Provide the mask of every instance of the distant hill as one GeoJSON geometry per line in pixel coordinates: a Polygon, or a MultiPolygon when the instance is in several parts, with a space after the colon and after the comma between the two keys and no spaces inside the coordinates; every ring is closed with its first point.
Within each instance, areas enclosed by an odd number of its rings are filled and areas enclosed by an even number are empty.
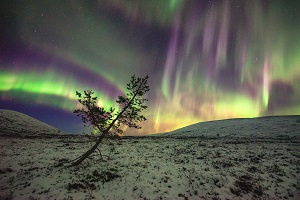
{"type": "Polygon", "coordinates": [[[7,135],[28,136],[49,135],[58,134],[63,134],[63,132],[56,128],[40,121],[25,114],[16,111],[0,109],[0,135],[7,135]]]}
{"type": "Polygon", "coordinates": [[[252,118],[248,118],[232,119],[213,121],[197,123],[192,125],[169,132],[165,133],[159,134],[159,136],[175,137],[219,137],[254,137],[258,138],[296,137],[300,137],[300,115],[295,115],[293,116],[275,116],[252,118]]]}

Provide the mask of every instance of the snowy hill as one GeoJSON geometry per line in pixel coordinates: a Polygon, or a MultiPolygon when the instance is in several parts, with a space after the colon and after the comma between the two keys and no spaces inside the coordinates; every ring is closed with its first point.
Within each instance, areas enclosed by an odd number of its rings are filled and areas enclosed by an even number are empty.
{"type": "Polygon", "coordinates": [[[80,165],[72,168],[60,167],[59,163],[73,160],[83,154],[95,144],[95,140],[82,135],[66,135],[58,137],[44,137],[45,132],[51,132],[49,126],[20,113],[0,110],[0,125],[2,134],[4,129],[13,133],[31,133],[38,132],[42,137],[0,137],[0,199],[119,199],[129,200],[140,199],[170,199],[174,200],[195,199],[229,199],[236,200],[243,199],[247,200],[258,199],[283,199],[300,200],[300,179],[299,175],[300,157],[300,137],[287,137],[299,134],[300,122],[300,116],[276,117],[268,117],[252,119],[237,119],[200,123],[196,124],[165,134],[173,137],[122,137],[112,140],[105,140],[100,146],[98,151],[80,165]],[[249,136],[266,137],[261,139],[242,137],[245,135],[249,136]],[[201,136],[197,138],[189,137],[181,138],[175,136],[201,136]],[[285,136],[276,138],[269,137],[270,135],[285,136]],[[227,137],[228,135],[241,137],[227,137]]]}
{"type": "Polygon", "coordinates": [[[173,131],[167,133],[159,134],[159,136],[174,137],[219,137],[217,136],[224,137],[263,137],[261,138],[270,137],[295,137],[300,136],[300,115],[295,115],[293,116],[274,116],[254,118],[249,118],[233,119],[213,121],[207,122],[203,122],[195,124],[173,131]]]}
{"type": "Polygon", "coordinates": [[[0,135],[8,135],[29,136],[33,136],[53,134],[62,134],[63,132],[56,128],[40,121],[36,119],[22,113],[10,110],[8,110],[0,109],[0,135]]]}

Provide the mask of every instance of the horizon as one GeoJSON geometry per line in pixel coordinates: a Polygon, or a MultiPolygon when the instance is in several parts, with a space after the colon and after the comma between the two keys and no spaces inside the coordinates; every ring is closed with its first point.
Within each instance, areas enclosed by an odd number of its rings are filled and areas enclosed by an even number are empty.
{"type": "Polygon", "coordinates": [[[91,89],[99,99],[98,104],[106,108],[115,107],[118,96],[126,94],[126,85],[134,74],[141,77],[149,75],[150,91],[145,95],[149,100],[147,104],[148,108],[142,113],[148,120],[140,124],[141,130],[128,129],[124,134],[137,135],[166,132],[201,122],[238,118],[248,118],[283,115],[300,115],[300,50],[299,46],[300,24],[300,3],[296,1],[267,0],[263,1],[222,1],[206,0],[178,1],[174,0],[158,1],[135,1],[107,0],[86,2],[77,0],[70,2],[30,2],[26,4],[1,2],[0,22],[2,29],[0,36],[0,109],[9,109],[24,113],[67,132],[78,133],[86,131],[81,120],[73,112],[79,105],[75,92],[91,89]]]}
{"type": "MultiPolygon", "coordinates": [[[[165,132],[154,133],[136,134],[131,134],[127,132],[123,135],[120,136],[143,136],[161,134],[165,134],[178,131],[198,124],[204,123],[213,123],[222,121],[239,120],[247,120],[260,119],[262,120],[266,118],[287,118],[292,117],[292,118],[296,117],[300,117],[300,115],[269,115],[265,116],[262,116],[250,118],[235,118],[219,119],[215,120],[198,122],[181,127],[180,127],[176,129],[165,132]]],[[[95,129],[85,127],[87,128],[83,130],[81,130],[81,132],[68,131],[67,129],[63,130],[65,126],[61,126],[62,128],[50,122],[49,124],[49,119],[53,119],[54,118],[50,116],[52,115],[56,115],[57,112],[54,112],[45,118],[43,119],[37,119],[32,113],[28,114],[26,112],[22,112],[11,109],[0,109],[1,110],[15,111],[29,116],[42,122],[49,125],[62,131],[66,134],[85,135],[96,134],[96,136],[99,132],[95,131],[95,129]]],[[[77,117],[73,119],[78,119],[77,117]]]]}

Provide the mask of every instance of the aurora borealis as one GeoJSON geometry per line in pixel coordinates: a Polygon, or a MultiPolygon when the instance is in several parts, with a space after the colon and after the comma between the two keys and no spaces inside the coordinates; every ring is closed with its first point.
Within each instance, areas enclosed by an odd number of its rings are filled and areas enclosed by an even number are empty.
{"type": "Polygon", "coordinates": [[[125,134],[136,134],[155,133],[173,130],[196,122],[229,118],[254,117],[268,115],[285,115],[300,114],[300,3],[296,0],[185,0],[109,0],[87,1],[31,1],[22,2],[16,1],[1,1],[0,6],[1,11],[0,56],[0,109],[9,108],[43,119],[47,113],[55,113],[49,123],[68,132],[82,132],[83,125],[80,120],[74,120],[72,111],[79,106],[74,92],[93,89],[99,100],[99,105],[106,107],[114,106],[117,96],[125,93],[126,84],[132,75],[142,76],[149,75],[148,109],[143,114],[149,119],[142,124],[140,132],[128,130],[125,134]],[[37,112],[39,106],[43,112],[37,112]]]}

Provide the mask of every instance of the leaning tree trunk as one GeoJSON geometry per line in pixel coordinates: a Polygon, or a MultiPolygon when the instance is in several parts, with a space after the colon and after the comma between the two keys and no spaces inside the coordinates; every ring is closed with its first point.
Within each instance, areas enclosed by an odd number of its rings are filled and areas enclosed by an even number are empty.
{"type": "Polygon", "coordinates": [[[78,166],[80,164],[94,152],[105,137],[108,133],[108,131],[105,132],[99,137],[97,141],[91,149],[90,149],[85,153],[78,158],[75,162],[68,166],[70,167],[74,166],[78,166]]]}
{"type": "MultiPolygon", "coordinates": [[[[137,95],[140,90],[143,83],[140,83],[139,87],[132,98],[131,98],[129,102],[118,115],[111,123],[103,132],[94,145],[94,146],[85,153],[79,157],[75,159],[75,161],[70,165],[68,166],[70,167],[74,166],[78,166],[80,164],[94,152],[102,141],[106,136],[109,132],[109,131],[113,126],[119,118],[129,107],[133,102],[137,95]]],[[[100,129],[101,131],[100,127],[97,127],[99,131],[100,129]]]]}

